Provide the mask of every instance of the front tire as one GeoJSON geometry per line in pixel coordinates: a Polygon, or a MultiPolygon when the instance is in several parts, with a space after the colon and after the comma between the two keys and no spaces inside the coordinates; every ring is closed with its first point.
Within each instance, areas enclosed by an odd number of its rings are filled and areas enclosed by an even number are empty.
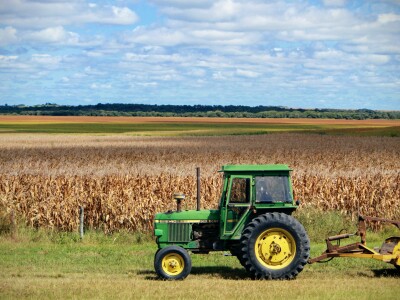
{"type": "Polygon", "coordinates": [[[282,213],[267,213],[257,217],[246,226],[242,234],[241,243],[242,258],[246,269],[250,274],[252,278],[259,279],[293,279],[302,271],[309,257],[310,243],[306,232],[304,228],[296,219],[289,215],[282,213]]]}
{"type": "Polygon", "coordinates": [[[154,261],[154,267],[157,274],[161,279],[168,280],[182,280],[188,276],[192,268],[191,259],[187,251],[181,247],[177,246],[167,246],[156,253],[154,261]]]}

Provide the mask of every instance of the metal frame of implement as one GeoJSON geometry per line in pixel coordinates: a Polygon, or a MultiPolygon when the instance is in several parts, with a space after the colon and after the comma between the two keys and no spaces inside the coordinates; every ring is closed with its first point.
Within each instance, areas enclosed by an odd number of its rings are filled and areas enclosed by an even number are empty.
{"type": "Polygon", "coordinates": [[[400,236],[387,238],[380,249],[370,249],[366,244],[366,221],[390,223],[394,225],[400,229],[400,221],[390,220],[382,218],[370,217],[364,217],[360,215],[358,222],[358,231],[354,234],[347,234],[349,233],[328,237],[326,240],[327,250],[319,256],[311,259],[307,262],[311,264],[316,262],[320,262],[326,259],[338,257],[366,258],[370,258],[393,264],[398,268],[400,268],[400,236]],[[341,242],[339,241],[352,236],[360,236],[362,241],[343,246],[337,245],[333,245],[332,242],[335,241],[341,242]]]}

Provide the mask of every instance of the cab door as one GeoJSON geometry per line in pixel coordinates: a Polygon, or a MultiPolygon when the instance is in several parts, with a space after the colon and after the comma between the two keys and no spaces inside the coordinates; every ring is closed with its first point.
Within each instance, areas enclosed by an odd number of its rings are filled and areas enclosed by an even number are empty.
{"type": "Polygon", "coordinates": [[[232,175],[229,181],[229,183],[226,200],[224,204],[223,210],[224,212],[221,216],[223,221],[222,236],[226,238],[230,237],[235,231],[241,220],[245,214],[249,211],[250,207],[252,191],[252,176],[246,176],[232,175]]]}

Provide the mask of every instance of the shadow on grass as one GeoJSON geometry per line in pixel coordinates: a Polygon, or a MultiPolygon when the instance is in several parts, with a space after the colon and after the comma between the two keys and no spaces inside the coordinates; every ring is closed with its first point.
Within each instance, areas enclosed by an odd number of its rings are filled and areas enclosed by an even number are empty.
{"type": "MultiPolygon", "coordinates": [[[[234,280],[243,279],[248,279],[249,277],[244,269],[233,268],[229,267],[212,266],[210,267],[193,267],[190,274],[191,276],[202,275],[208,275],[214,277],[219,277],[223,279],[230,279],[234,280]]],[[[158,276],[156,275],[155,271],[151,270],[141,270],[136,272],[137,275],[145,275],[145,280],[158,280],[158,276]]]]}
{"type": "Polygon", "coordinates": [[[250,278],[244,269],[234,268],[223,266],[210,266],[208,267],[192,267],[192,269],[191,274],[196,275],[208,275],[215,276],[215,275],[219,276],[224,279],[243,279],[250,278]]]}
{"type": "Polygon", "coordinates": [[[374,272],[375,277],[384,278],[391,277],[396,278],[400,278],[400,269],[392,268],[394,269],[380,269],[372,270],[373,274],[374,272]]]}

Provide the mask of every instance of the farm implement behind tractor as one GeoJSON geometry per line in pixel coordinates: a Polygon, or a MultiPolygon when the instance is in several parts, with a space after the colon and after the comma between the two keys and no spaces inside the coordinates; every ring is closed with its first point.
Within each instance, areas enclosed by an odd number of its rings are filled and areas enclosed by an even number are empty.
{"type": "Polygon", "coordinates": [[[168,280],[184,279],[190,274],[192,263],[189,251],[194,254],[207,254],[213,251],[228,251],[235,256],[251,278],[258,279],[293,279],[301,272],[306,264],[339,257],[353,257],[372,258],[393,264],[398,268],[400,264],[400,237],[392,237],[385,240],[380,250],[373,250],[366,246],[366,221],[382,221],[391,223],[399,227],[400,222],[368,217],[360,217],[357,234],[343,234],[326,238],[327,250],[319,257],[309,259],[310,242],[304,227],[292,215],[299,205],[298,201],[294,200],[291,179],[291,169],[286,165],[226,165],[222,167],[223,179],[223,186],[218,208],[213,210],[200,210],[200,170],[197,168],[197,210],[181,210],[185,195],[178,193],[174,195],[177,205],[176,211],[172,210],[156,214],[154,220],[154,233],[158,247],[154,260],[154,268],[160,278],[168,280]],[[361,242],[340,247],[340,240],[355,235],[361,236],[361,242]],[[335,240],[338,245],[332,245],[335,240]]]}
{"type": "Polygon", "coordinates": [[[370,258],[392,264],[398,269],[400,270],[400,236],[387,238],[382,244],[381,248],[373,249],[367,247],[366,238],[366,221],[373,222],[381,222],[393,224],[400,229],[400,221],[391,220],[373,217],[364,217],[360,215],[358,222],[358,229],[356,233],[352,234],[346,233],[328,237],[326,240],[327,249],[319,256],[308,260],[308,263],[323,262],[328,259],[332,259],[336,257],[365,258],[370,258]],[[353,236],[360,236],[361,242],[352,243],[344,246],[340,246],[340,241],[344,239],[352,237],[353,236]],[[336,245],[332,244],[336,241],[336,245]]]}

